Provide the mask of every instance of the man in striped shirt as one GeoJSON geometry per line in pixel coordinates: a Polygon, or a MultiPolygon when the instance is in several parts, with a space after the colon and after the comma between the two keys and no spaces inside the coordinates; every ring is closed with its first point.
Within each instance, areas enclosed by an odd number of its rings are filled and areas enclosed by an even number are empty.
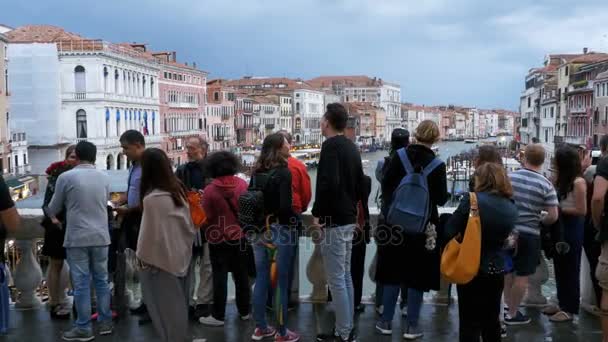
{"type": "Polygon", "coordinates": [[[518,309],[525,294],[528,284],[528,277],[535,273],[537,267],[540,263],[541,240],[540,235],[540,224],[550,225],[558,219],[558,199],[553,184],[539,172],[545,160],[545,151],[541,144],[530,144],[525,148],[524,168],[511,173],[510,177],[514,192],[513,199],[518,209],[518,218],[515,225],[515,230],[518,235],[517,242],[517,252],[513,259],[514,273],[508,274],[505,278],[505,300],[509,309],[504,322],[509,325],[518,325],[530,323],[530,318],[522,314],[518,309]],[[542,211],[548,213],[543,216],[542,211]]]}

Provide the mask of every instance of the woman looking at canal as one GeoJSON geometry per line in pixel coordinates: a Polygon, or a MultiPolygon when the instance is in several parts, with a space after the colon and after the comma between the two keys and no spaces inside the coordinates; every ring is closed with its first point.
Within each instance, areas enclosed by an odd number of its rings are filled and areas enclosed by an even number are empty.
{"type": "MultiPolygon", "coordinates": [[[[379,333],[388,335],[392,333],[391,325],[401,285],[408,287],[407,302],[407,322],[403,337],[407,339],[416,339],[422,337],[423,333],[418,324],[424,292],[431,290],[438,290],[440,285],[440,276],[439,265],[440,261],[439,248],[436,242],[436,232],[432,229],[428,229],[425,233],[413,235],[404,234],[400,229],[391,226],[390,223],[380,228],[376,236],[378,240],[378,254],[376,278],[383,286],[383,313],[375,328],[379,333]]],[[[415,133],[416,143],[408,146],[405,151],[414,169],[418,172],[432,162],[436,157],[431,148],[439,139],[441,133],[436,123],[430,120],[424,120],[417,128],[415,133]]],[[[446,203],[448,199],[446,172],[446,167],[443,163],[430,173],[427,177],[431,211],[429,221],[432,225],[437,226],[439,222],[439,216],[437,207],[446,203]]],[[[405,175],[406,171],[398,155],[394,155],[390,161],[382,183],[383,200],[389,207],[394,199],[393,195],[398,186],[405,175]]]]}
{"type": "MultiPolygon", "coordinates": [[[[500,164],[491,162],[483,164],[476,169],[474,191],[476,195],[481,223],[481,254],[479,271],[476,277],[467,284],[457,286],[459,310],[459,334],[461,342],[479,341],[481,336],[483,341],[501,341],[501,327],[499,319],[499,315],[501,308],[501,299],[504,286],[505,261],[503,251],[505,241],[513,229],[517,215],[517,210],[511,199],[513,191],[505,170],[500,164]]],[[[447,241],[459,234],[463,235],[466,229],[471,206],[470,195],[466,194],[462,199],[459,206],[446,225],[444,235],[447,241]]]]}
{"type": "Polygon", "coordinates": [[[580,299],[580,270],[582,247],[584,236],[584,224],[587,207],[586,192],[587,188],[585,180],[581,176],[581,161],[580,156],[576,149],[569,146],[564,146],[557,149],[554,160],[555,177],[554,184],[557,191],[559,200],[560,218],[563,226],[564,236],[564,241],[569,244],[569,250],[565,253],[556,253],[553,257],[557,293],[558,305],[552,305],[544,309],[543,313],[550,315],[551,322],[565,322],[572,321],[574,316],[579,313],[580,299]]]}
{"type": "Polygon", "coordinates": [[[289,153],[290,147],[284,136],[279,132],[265,137],[260,155],[256,163],[250,185],[262,190],[264,197],[264,208],[269,226],[263,228],[254,239],[253,246],[256,270],[256,277],[253,298],[253,311],[256,327],[251,339],[257,341],[276,335],[275,342],[295,342],[299,340],[299,335],[287,329],[288,293],[289,273],[297,242],[297,214],[293,211],[292,202],[292,179],[287,160],[289,153]],[[276,261],[277,278],[276,283],[275,301],[278,305],[274,309],[278,326],[278,330],[267,324],[266,315],[266,305],[268,292],[272,282],[271,266],[273,254],[276,261]]]}

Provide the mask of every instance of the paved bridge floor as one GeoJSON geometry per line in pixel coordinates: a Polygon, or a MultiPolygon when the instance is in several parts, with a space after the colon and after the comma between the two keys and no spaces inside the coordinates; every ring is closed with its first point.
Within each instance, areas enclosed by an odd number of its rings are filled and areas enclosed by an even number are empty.
{"type": "MultiPolygon", "coordinates": [[[[533,319],[531,324],[519,327],[509,327],[509,337],[502,341],[516,341],[535,342],[539,341],[564,342],[588,342],[601,341],[599,318],[583,312],[574,323],[553,324],[536,309],[527,309],[527,312],[533,319]]],[[[0,341],[29,342],[43,342],[60,341],[61,332],[71,327],[71,322],[51,320],[47,311],[42,308],[38,310],[24,311],[11,310],[11,328],[8,335],[0,337],[0,341]]],[[[458,310],[455,304],[449,307],[424,304],[421,316],[421,323],[426,336],[420,341],[458,341],[458,310]]],[[[315,335],[320,331],[330,331],[334,316],[325,305],[303,303],[294,311],[289,313],[289,327],[301,334],[303,342],[314,341],[315,335]]],[[[211,328],[195,323],[190,323],[190,333],[193,339],[204,338],[209,342],[234,341],[249,341],[254,327],[254,322],[241,322],[237,315],[234,304],[229,304],[225,328],[211,328]]],[[[139,326],[137,316],[128,316],[117,322],[114,334],[109,336],[97,336],[96,341],[103,342],[132,342],[157,341],[152,324],[139,326]]],[[[400,332],[402,320],[395,319],[393,335],[385,337],[376,334],[373,329],[376,318],[372,305],[368,305],[365,312],[357,317],[356,322],[360,342],[372,341],[376,342],[403,341],[400,332]]]]}

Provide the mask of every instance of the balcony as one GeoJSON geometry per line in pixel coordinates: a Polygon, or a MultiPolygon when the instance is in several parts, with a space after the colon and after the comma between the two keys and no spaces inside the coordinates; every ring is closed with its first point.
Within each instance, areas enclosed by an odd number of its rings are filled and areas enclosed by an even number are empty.
{"type": "MultiPolygon", "coordinates": [[[[171,137],[183,138],[184,137],[200,135],[206,133],[202,130],[186,130],[182,131],[174,131],[168,132],[168,135],[171,137]]],[[[147,136],[146,139],[147,141],[147,136]]]]}
{"type": "MultiPolygon", "coordinates": [[[[69,93],[62,93],[62,101],[67,102],[92,101],[109,101],[129,103],[135,103],[151,105],[158,105],[158,98],[136,96],[132,95],[118,94],[113,93],[93,92],[75,92],[69,93]]],[[[192,108],[196,108],[199,106],[196,105],[192,108]]]]}
{"type": "Polygon", "coordinates": [[[31,165],[29,164],[25,164],[27,165],[21,165],[17,167],[16,166],[16,170],[14,170],[16,175],[23,175],[27,174],[31,172],[31,165]]]}
{"type": "Polygon", "coordinates": [[[171,108],[191,108],[195,109],[199,107],[199,105],[194,103],[180,102],[168,102],[168,106],[171,108]]]}
{"type": "MultiPolygon", "coordinates": [[[[583,136],[565,136],[563,140],[564,143],[576,145],[586,145],[588,140],[588,138],[583,136]]],[[[554,141],[556,141],[555,138],[554,136],[554,141]]]]}
{"type": "Polygon", "coordinates": [[[570,114],[575,115],[584,115],[591,116],[593,111],[593,109],[592,108],[582,107],[574,107],[569,109],[570,114]]]}
{"type": "MultiPolygon", "coordinates": [[[[94,144],[99,147],[112,148],[119,148],[120,146],[119,137],[96,137],[94,138],[77,138],[76,142],[84,141],[88,141],[94,144]]],[[[161,143],[165,137],[164,135],[151,135],[145,136],[145,141],[147,145],[157,145],[161,143]]]]}

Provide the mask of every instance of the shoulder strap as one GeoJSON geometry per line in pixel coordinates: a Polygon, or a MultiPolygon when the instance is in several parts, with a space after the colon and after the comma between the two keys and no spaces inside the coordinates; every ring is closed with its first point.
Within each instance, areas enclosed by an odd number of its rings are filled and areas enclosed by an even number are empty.
{"type": "Polygon", "coordinates": [[[413,174],[414,170],[412,165],[407,155],[406,150],[405,148],[402,148],[397,151],[397,153],[407,174],[413,174]]]}
{"type": "Polygon", "coordinates": [[[435,170],[433,169],[435,169],[443,163],[443,161],[438,158],[434,158],[423,170],[422,174],[426,177],[427,176],[435,170]]]}
{"type": "Polygon", "coordinates": [[[475,192],[471,192],[469,193],[470,197],[470,214],[474,214],[474,213],[478,214],[479,210],[478,206],[478,202],[477,197],[475,192]]]}

